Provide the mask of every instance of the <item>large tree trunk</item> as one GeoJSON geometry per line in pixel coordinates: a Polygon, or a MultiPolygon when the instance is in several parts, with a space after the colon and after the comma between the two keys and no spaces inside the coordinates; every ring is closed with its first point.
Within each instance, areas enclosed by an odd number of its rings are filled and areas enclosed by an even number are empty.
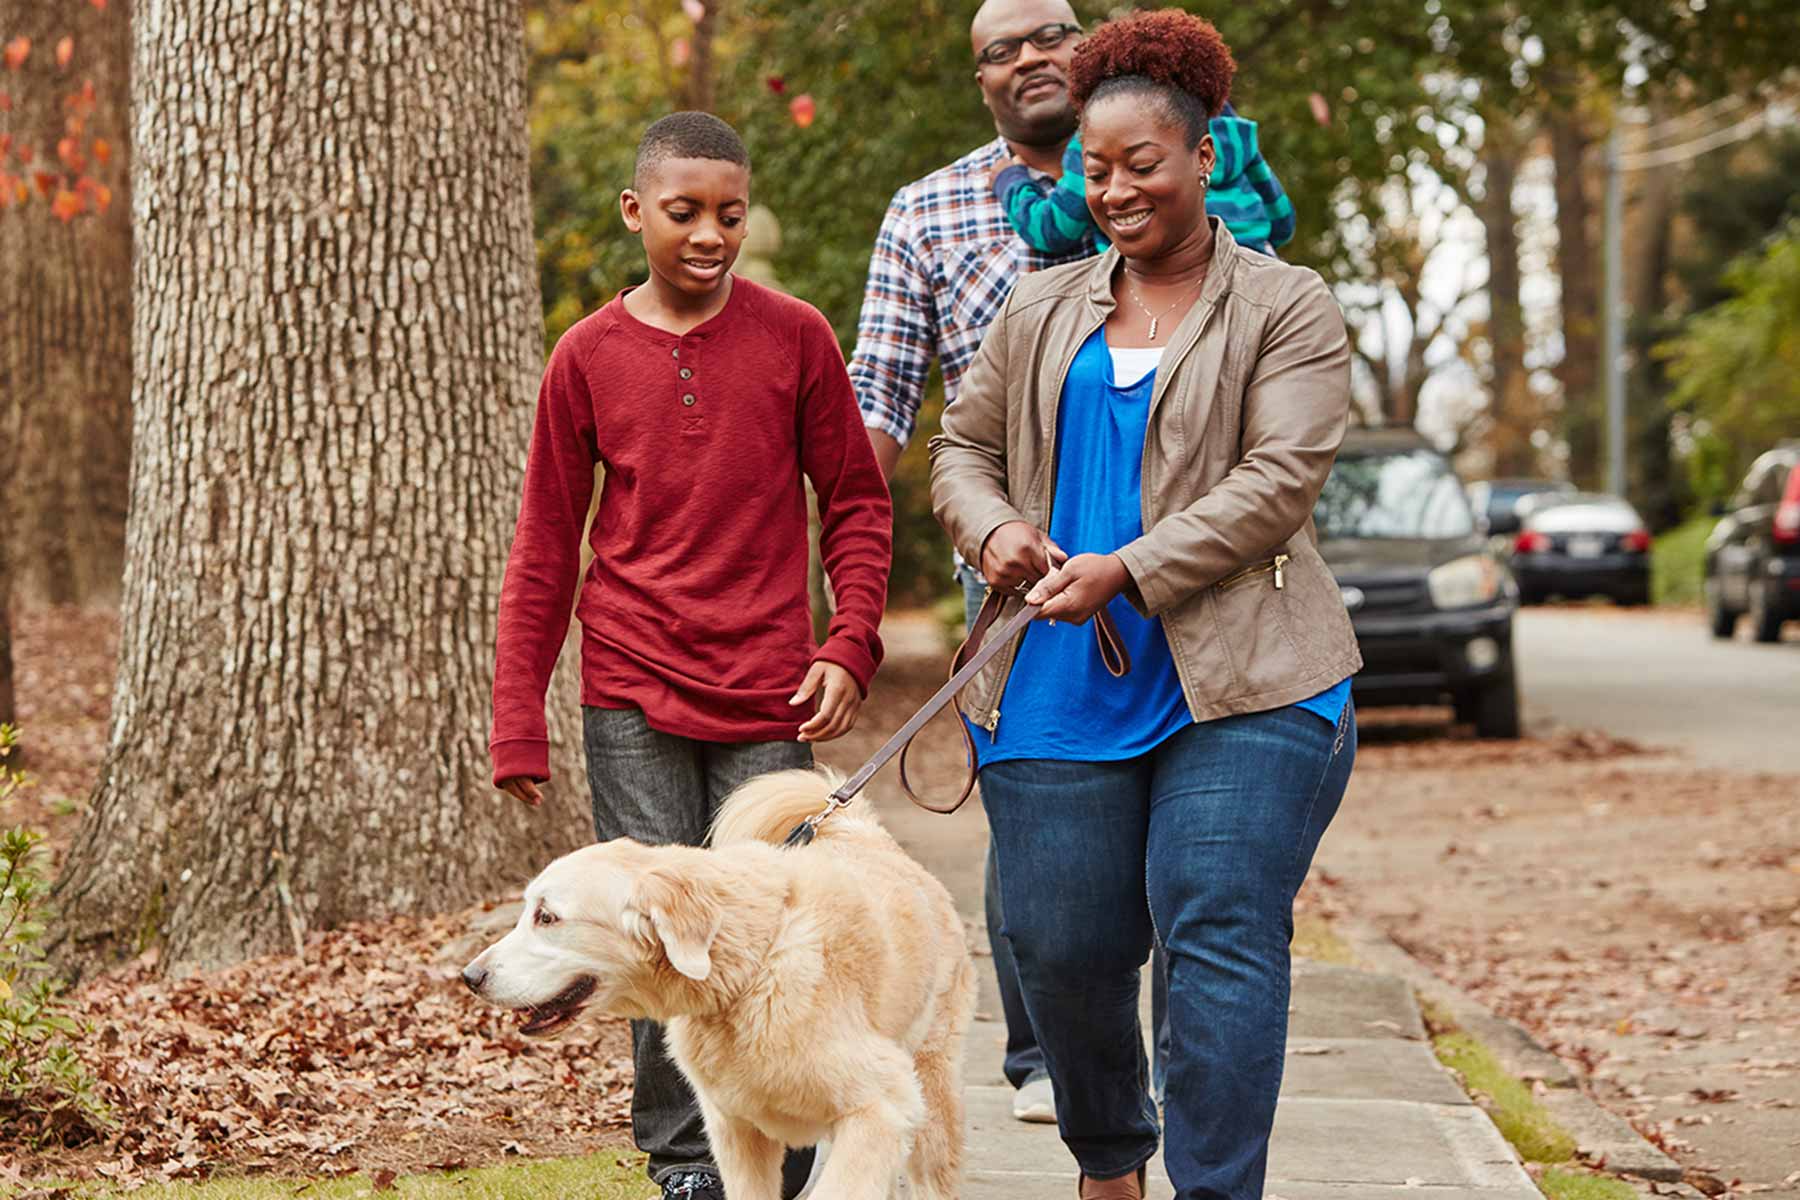
{"type": "Polygon", "coordinates": [[[296,945],[308,928],[462,904],[531,873],[551,855],[589,839],[573,697],[560,681],[551,701],[555,787],[547,811],[531,813],[489,787],[486,746],[496,601],[517,499],[542,348],[527,181],[522,28],[517,0],[404,7],[381,0],[315,0],[301,20],[273,0],[158,0],[134,24],[136,316],[135,438],[119,671],[108,760],[57,890],[59,961],[77,969],[161,938],[167,968],[206,967],[296,945]]]}
{"type": "Polygon", "coordinates": [[[51,602],[68,603],[117,592],[122,563],[129,450],[131,233],[127,157],[130,3],[119,0],[103,9],[87,4],[0,0],[0,34],[29,39],[32,48],[20,70],[6,79],[13,111],[0,114],[0,128],[12,135],[15,152],[0,168],[33,179],[46,171],[83,202],[83,212],[67,222],[52,213],[52,199],[33,187],[30,200],[1,213],[0,292],[6,296],[4,330],[0,335],[6,403],[21,415],[15,472],[8,472],[15,577],[33,579],[51,602]],[[57,63],[56,46],[66,38],[70,53],[66,66],[57,63]],[[103,203],[91,184],[103,185],[111,202],[103,203]],[[33,155],[30,165],[20,163],[21,149],[33,155]]]}
{"type": "Polygon", "coordinates": [[[1563,432],[1569,446],[1571,475],[1584,486],[1597,488],[1604,476],[1602,437],[1600,276],[1589,175],[1592,169],[1587,153],[1593,142],[1580,113],[1572,108],[1552,108],[1546,115],[1555,170],[1556,223],[1558,238],[1557,265],[1561,294],[1562,359],[1556,370],[1563,396],[1563,432]]]}
{"type": "Polygon", "coordinates": [[[1505,113],[1489,113],[1484,122],[1487,140],[1481,157],[1485,168],[1484,194],[1476,208],[1485,230],[1488,267],[1490,442],[1494,475],[1517,476],[1536,474],[1537,453],[1531,438],[1542,416],[1536,409],[1525,363],[1525,330],[1521,298],[1520,245],[1513,199],[1521,150],[1505,113]]]}

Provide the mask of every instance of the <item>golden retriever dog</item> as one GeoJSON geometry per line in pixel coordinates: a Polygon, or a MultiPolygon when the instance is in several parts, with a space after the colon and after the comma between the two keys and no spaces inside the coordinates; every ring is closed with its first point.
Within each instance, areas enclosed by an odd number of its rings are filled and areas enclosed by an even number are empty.
{"type": "Polygon", "coordinates": [[[813,844],[787,849],[779,844],[800,820],[822,809],[838,780],[824,771],[775,772],[751,780],[724,801],[707,848],[643,845],[626,838],[590,846],[555,860],[528,886],[519,923],[466,967],[462,978],[481,998],[524,1011],[523,1033],[542,1036],[568,1027],[585,1010],[667,1023],[669,1051],[693,1085],[729,1200],[780,1200],[783,1149],[830,1141],[830,1149],[811,1194],[825,1200],[883,1200],[905,1164],[917,1200],[955,1200],[961,1176],[963,1135],[960,1059],[975,1000],[974,974],[959,916],[945,887],[903,852],[860,798],[823,823],[813,844]]]}

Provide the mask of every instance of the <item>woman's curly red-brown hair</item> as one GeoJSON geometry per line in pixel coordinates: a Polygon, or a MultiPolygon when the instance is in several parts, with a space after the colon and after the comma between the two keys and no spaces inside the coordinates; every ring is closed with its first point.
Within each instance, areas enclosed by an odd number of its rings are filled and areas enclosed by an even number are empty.
{"type": "Polygon", "coordinates": [[[1070,96],[1077,109],[1083,108],[1096,90],[1109,80],[1131,76],[1145,77],[1156,84],[1182,90],[1201,102],[1209,115],[1216,115],[1228,99],[1236,65],[1229,48],[1211,22],[1180,10],[1168,9],[1151,12],[1137,12],[1101,25],[1075,49],[1069,73],[1070,96]]]}

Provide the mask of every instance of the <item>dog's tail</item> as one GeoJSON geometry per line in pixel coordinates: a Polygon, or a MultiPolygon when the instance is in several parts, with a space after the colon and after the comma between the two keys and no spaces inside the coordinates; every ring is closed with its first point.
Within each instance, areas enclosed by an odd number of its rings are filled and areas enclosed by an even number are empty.
{"type": "MultiPolygon", "coordinates": [[[[785,770],[757,776],[737,788],[723,801],[710,833],[710,843],[716,846],[735,842],[754,841],[781,844],[799,823],[824,809],[832,792],[842,783],[842,777],[827,768],[785,770]]],[[[847,834],[882,830],[867,800],[859,796],[818,826],[818,837],[826,839],[847,834]]]]}

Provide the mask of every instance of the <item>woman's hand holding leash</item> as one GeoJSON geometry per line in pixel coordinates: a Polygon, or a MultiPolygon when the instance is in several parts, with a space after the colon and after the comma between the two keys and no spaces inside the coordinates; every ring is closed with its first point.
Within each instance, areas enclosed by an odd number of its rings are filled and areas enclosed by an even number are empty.
{"type": "Polygon", "coordinates": [[[1021,585],[1030,585],[1045,577],[1069,556],[1044,532],[1025,521],[1009,521],[996,528],[988,537],[981,551],[981,573],[991,588],[1003,591],[1017,591],[1021,585]]]}
{"type": "Polygon", "coordinates": [[[1041,605],[1040,619],[1063,620],[1078,624],[1085,623],[1119,594],[1130,581],[1130,575],[1122,561],[1115,554],[1101,555],[1083,553],[1068,559],[1038,582],[1025,597],[1028,603],[1041,605]]]}

